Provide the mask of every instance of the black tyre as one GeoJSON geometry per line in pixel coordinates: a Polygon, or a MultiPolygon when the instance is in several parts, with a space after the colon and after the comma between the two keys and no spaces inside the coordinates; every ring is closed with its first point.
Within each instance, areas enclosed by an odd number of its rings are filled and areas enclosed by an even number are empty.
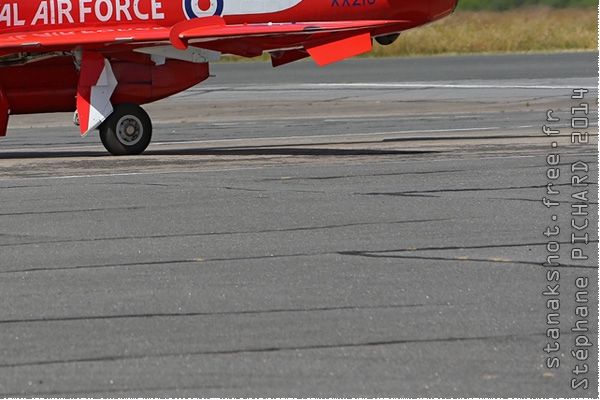
{"type": "Polygon", "coordinates": [[[387,46],[392,44],[397,40],[400,35],[399,33],[393,33],[395,34],[390,34],[376,37],[375,39],[380,45],[387,46]]]}
{"type": "Polygon", "coordinates": [[[114,111],[99,127],[101,141],[107,150],[114,155],[136,155],[142,153],[148,146],[151,140],[152,132],[152,124],[150,118],[143,108],[138,105],[131,103],[120,103],[114,107],[114,111]]]}

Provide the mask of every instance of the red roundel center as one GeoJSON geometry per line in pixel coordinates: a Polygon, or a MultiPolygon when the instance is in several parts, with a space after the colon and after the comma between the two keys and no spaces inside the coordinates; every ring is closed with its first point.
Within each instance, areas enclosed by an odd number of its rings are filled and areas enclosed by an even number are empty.
{"type": "Polygon", "coordinates": [[[210,9],[211,5],[211,0],[199,0],[198,3],[199,7],[201,11],[207,11],[210,9]]]}

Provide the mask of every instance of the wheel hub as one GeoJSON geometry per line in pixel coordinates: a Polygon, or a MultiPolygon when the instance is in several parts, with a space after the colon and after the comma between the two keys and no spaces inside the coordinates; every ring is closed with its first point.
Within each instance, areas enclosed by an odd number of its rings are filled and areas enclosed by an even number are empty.
{"type": "Polygon", "coordinates": [[[143,127],[141,121],[137,117],[130,115],[122,117],[117,124],[117,137],[120,143],[127,146],[132,146],[139,142],[143,135],[143,127]]]}
{"type": "Polygon", "coordinates": [[[135,127],[132,125],[128,125],[125,130],[127,135],[130,136],[132,136],[135,132],[135,127]]]}

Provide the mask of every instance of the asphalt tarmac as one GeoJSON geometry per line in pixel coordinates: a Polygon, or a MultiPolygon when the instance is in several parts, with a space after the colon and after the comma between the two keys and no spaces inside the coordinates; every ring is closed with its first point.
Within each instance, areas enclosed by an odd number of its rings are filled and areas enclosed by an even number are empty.
{"type": "Polygon", "coordinates": [[[11,117],[8,136],[0,140],[0,397],[597,397],[598,258],[597,53],[450,57],[380,60],[351,60],[320,69],[305,61],[272,70],[268,64],[215,64],[212,79],[181,94],[146,107],[155,124],[154,141],[143,156],[110,157],[96,137],[79,138],[68,114],[11,117]],[[570,98],[578,87],[589,89],[582,100],[570,98]]]}

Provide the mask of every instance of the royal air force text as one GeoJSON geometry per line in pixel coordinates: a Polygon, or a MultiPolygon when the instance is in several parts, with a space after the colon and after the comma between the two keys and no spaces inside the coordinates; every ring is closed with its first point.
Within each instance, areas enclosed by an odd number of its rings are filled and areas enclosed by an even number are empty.
{"type": "Polygon", "coordinates": [[[11,3],[0,5],[0,28],[31,25],[53,25],[83,23],[89,22],[128,21],[163,20],[165,16],[161,0],[42,0],[37,7],[25,6],[19,3],[11,3]]]}

